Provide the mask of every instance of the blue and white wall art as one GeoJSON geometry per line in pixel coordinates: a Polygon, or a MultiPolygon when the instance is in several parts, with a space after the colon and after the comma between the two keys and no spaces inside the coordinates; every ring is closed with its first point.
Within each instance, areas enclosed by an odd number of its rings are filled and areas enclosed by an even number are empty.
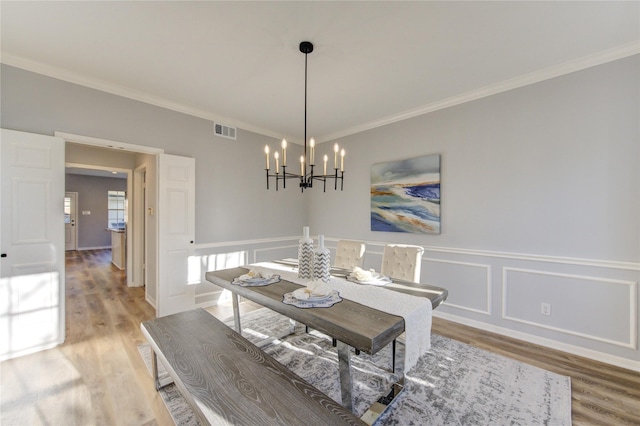
{"type": "Polygon", "coordinates": [[[440,155],[436,154],[398,161],[375,164],[371,166],[371,230],[375,231],[440,234],[440,155]]]}

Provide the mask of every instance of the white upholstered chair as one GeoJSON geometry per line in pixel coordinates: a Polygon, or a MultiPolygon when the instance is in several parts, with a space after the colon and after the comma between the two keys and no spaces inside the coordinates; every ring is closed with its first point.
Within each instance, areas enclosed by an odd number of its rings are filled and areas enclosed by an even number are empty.
{"type": "Polygon", "coordinates": [[[363,267],[363,256],[366,249],[365,244],[360,242],[347,240],[339,240],[336,247],[336,252],[333,266],[337,268],[342,268],[352,270],[356,267],[363,267]]]}
{"type": "Polygon", "coordinates": [[[395,244],[387,244],[384,248],[381,269],[381,274],[401,280],[416,282],[420,282],[420,276],[422,255],[424,252],[424,248],[420,246],[395,244]]]}

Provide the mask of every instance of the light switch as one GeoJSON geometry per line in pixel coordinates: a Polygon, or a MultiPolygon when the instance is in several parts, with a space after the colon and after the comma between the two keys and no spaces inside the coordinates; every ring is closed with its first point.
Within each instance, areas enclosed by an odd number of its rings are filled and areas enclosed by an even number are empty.
{"type": "Polygon", "coordinates": [[[82,211],[82,215],[91,215],[91,211],[82,211]]]}

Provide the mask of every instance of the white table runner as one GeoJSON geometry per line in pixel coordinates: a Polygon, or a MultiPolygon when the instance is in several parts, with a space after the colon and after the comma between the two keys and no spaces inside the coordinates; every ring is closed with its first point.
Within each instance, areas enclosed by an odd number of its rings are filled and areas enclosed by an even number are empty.
{"type": "MultiPolygon", "coordinates": [[[[376,286],[356,284],[337,277],[332,277],[328,285],[332,289],[338,291],[341,297],[345,298],[383,312],[403,317],[405,322],[405,355],[404,370],[405,374],[415,366],[419,357],[431,348],[430,340],[432,320],[432,304],[429,298],[410,295],[376,286]]],[[[291,266],[270,262],[261,262],[244,267],[271,273],[275,271],[281,275],[282,279],[302,285],[306,285],[307,281],[299,279],[296,271],[291,266]]]]}

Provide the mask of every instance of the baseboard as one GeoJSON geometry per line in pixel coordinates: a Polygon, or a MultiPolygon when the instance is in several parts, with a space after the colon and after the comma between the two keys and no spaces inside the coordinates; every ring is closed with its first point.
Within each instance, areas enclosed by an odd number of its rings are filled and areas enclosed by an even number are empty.
{"type": "Polygon", "coordinates": [[[145,295],[145,300],[155,309],[156,309],[156,305],[155,300],[150,298],[146,293],[145,295]]]}
{"type": "Polygon", "coordinates": [[[78,248],[77,251],[95,250],[104,249],[111,249],[111,245],[107,245],[109,246],[102,246],[90,247],[86,247],[78,248]]]}
{"type": "Polygon", "coordinates": [[[487,331],[546,347],[590,359],[630,370],[640,373],[640,362],[573,345],[568,344],[545,338],[477,321],[442,312],[434,311],[433,316],[439,318],[487,331]]]}

